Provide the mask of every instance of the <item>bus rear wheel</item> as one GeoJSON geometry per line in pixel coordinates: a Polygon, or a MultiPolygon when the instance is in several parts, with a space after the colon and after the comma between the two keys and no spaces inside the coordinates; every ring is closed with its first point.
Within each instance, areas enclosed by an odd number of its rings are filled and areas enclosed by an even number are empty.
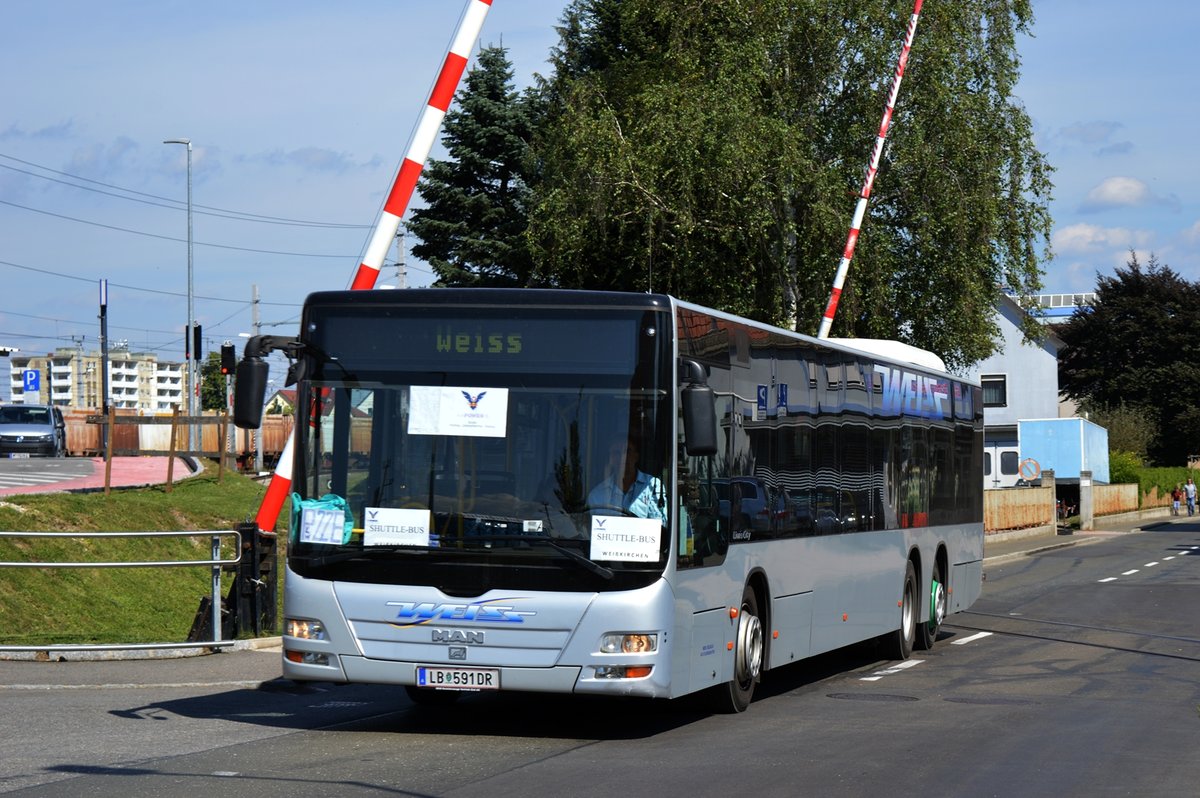
{"type": "Polygon", "coordinates": [[[916,647],[921,650],[928,650],[933,648],[937,638],[942,624],[947,614],[948,596],[941,571],[941,565],[935,561],[931,581],[930,604],[930,616],[917,627],[916,647]]]}
{"type": "Polygon", "coordinates": [[[752,700],[755,687],[761,676],[764,657],[763,629],[757,604],[757,595],[748,584],[744,589],[738,617],[738,623],[734,644],[734,675],[729,682],[715,689],[718,711],[731,714],[743,712],[748,708],[752,700]]]}
{"type": "Polygon", "coordinates": [[[900,604],[900,628],[884,637],[888,659],[906,660],[911,654],[915,643],[917,622],[917,584],[915,567],[910,559],[907,563],[900,604]]]}

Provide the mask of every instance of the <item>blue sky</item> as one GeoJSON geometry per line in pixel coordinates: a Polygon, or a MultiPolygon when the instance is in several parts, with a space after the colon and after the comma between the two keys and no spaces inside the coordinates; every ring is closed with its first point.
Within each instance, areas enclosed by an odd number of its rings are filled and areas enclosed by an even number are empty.
{"type": "MultiPolygon", "coordinates": [[[[163,139],[189,137],[193,142],[194,293],[208,348],[250,330],[252,285],[259,286],[263,332],[290,333],[308,291],[348,286],[464,7],[464,0],[361,0],[351,3],[214,0],[204,4],[166,0],[5,0],[0,12],[0,286],[0,343],[40,354],[59,346],[98,346],[98,280],[109,279],[109,337],[169,360],[180,359],[186,310],[186,150],[163,139]]],[[[1019,40],[1023,74],[1018,93],[1034,122],[1037,142],[1054,166],[1054,260],[1045,266],[1047,292],[1088,291],[1136,251],[1144,258],[1151,252],[1190,280],[1200,279],[1200,214],[1190,136],[1198,110],[1192,85],[1191,38],[1200,27],[1200,5],[1173,1],[1035,0],[1034,36],[1019,40]]],[[[563,0],[494,0],[480,42],[508,46],[520,83],[545,70],[563,0]]],[[[423,265],[407,257],[407,284],[423,285],[433,277],[423,265]]],[[[396,268],[385,268],[380,283],[397,283],[396,268]]],[[[841,252],[831,252],[828,265],[831,282],[841,252]]],[[[8,397],[7,380],[0,380],[0,398],[8,397]]]]}

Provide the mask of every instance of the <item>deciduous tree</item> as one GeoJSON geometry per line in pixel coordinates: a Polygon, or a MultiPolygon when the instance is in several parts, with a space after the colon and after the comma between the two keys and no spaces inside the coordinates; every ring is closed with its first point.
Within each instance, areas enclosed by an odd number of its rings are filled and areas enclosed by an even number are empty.
{"type": "MultiPolygon", "coordinates": [[[[743,0],[737,3],[696,3],[656,0],[575,0],[564,13],[551,77],[540,85],[529,236],[538,280],[559,286],[660,291],[812,333],[824,308],[894,72],[895,61],[912,6],[909,0],[863,0],[834,4],[805,0],[743,0]]],[[[1000,290],[1028,296],[1040,288],[1040,261],[1048,251],[1050,168],[1033,143],[1029,118],[1012,94],[1019,72],[1014,40],[1033,23],[1030,0],[960,0],[926,5],[833,334],[898,338],[937,351],[951,366],[971,363],[992,353],[995,330],[990,318],[1000,290]]]]}
{"type": "Polygon", "coordinates": [[[1200,290],[1152,255],[1144,266],[1133,253],[1129,261],[1112,276],[1099,276],[1093,304],[1080,309],[1057,330],[1065,345],[1059,355],[1059,390],[1077,401],[1097,407],[1138,407],[1153,421],[1154,436],[1146,448],[1150,460],[1159,465],[1184,465],[1187,455],[1200,451],[1200,414],[1193,409],[1200,405],[1200,367],[1193,356],[1196,329],[1200,329],[1200,290]]]}

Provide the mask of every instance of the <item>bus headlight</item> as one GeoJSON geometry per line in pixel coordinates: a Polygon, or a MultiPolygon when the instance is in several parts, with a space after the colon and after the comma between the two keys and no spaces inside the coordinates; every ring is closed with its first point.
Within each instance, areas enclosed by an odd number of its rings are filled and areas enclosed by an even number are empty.
{"type": "Polygon", "coordinates": [[[600,646],[600,652],[606,654],[629,653],[652,653],[657,651],[657,635],[641,633],[610,633],[602,636],[600,646]]]}
{"type": "Polygon", "coordinates": [[[288,618],[285,621],[285,635],[292,637],[307,640],[327,640],[323,624],[319,621],[288,618]]]}

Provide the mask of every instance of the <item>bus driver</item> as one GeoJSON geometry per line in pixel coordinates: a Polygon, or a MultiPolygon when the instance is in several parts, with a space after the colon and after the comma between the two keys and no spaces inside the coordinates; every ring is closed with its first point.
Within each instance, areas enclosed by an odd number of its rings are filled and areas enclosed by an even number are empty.
{"type": "Polygon", "coordinates": [[[633,439],[611,445],[604,479],[588,494],[588,506],[596,512],[623,510],[634,516],[658,520],[665,525],[667,520],[664,507],[666,494],[661,480],[638,469],[638,446],[633,439]]]}

